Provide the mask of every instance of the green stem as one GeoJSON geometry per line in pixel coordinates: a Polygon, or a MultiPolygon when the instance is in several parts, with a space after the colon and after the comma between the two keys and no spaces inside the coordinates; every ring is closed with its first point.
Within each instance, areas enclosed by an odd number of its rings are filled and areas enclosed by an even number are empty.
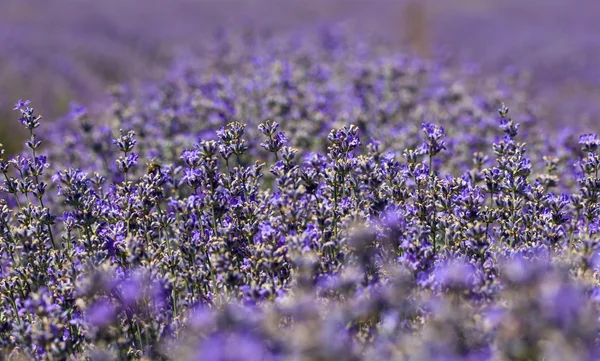
{"type": "MultiPolygon", "coordinates": [[[[486,225],[485,240],[487,244],[488,238],[489,226],[490,224],[489,219],[490,215],[488,215],[488,220],[486,220],[486,225]]],[[[490,211],[489,209],[490,214],[493,207],[493,193],[491,193],[490,198],[490,211]]]]}
{"type": "MultiPolygon", "coordinates": [[[[55,243],[52,230],[50,225],[48,223],[47,228],[47,230],[52,244],[52,248],[56,250],[57,248],[55,244],[55,243]]],[[[36,170],[34,175],[35,183],[36,181],[36,186],[39,185],[39,178],[36,170]]],[[[43,197],[41,194],[39,197],[40,204],[42,208],[46,208],[43,201],[43,197]]],[[[34,166],[35,166],[36,158],[36,154],[35,149],[32,149],[32,153],[34,166]]],[[[35,139],[32,130],[30,130],[30,134],[32,143],[33,143],[35,139]]]]}
{"type": "Polygon", "coordinates": [[[434,174],[432,166],[432,162],[433,156],[429,156],[429,176],[431,184],[432,200],[432,207],[433,207],[431,227],[432,235],[432,241],[434,253],[435,255],[437,252],[437,239],[436,235],[437,229],[436,230],[437,224],[435,198],[435,188],[436,184],[435,183],[434,174]]]}

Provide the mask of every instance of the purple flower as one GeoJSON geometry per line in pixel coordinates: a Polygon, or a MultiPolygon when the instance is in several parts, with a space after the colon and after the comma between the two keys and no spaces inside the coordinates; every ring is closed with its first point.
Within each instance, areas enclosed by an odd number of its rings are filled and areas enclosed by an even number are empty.
{"type": "Polygon", "coordinates": [[[129,153],[125,158],[121,157],[118,158],[117,161],[118,168],[121,172],[126,173],[128,173],[130,169],[137,165],[139,156],[135,153],[129,153]]]}
{"type": "Polygon", "coordinates": [[[92,304],[85,312],[85,319],[92,325],[101,328],[105,328],[111,325],[115,320],[116,314],[116,310],[112,304],[108,300],[100,299],[92,304]]]}
{"type": "Polygon", "coordinates": [[[428,123],[422,123],[421,130],[426,134],[426,141],[421,145],[419,149],[421,154],[427,154],[433,156],[437,154],[442,150],[446,150],[445,143],[445,132],[443,127],[435,125],[428,123]]]}
{"type": "Polygon", "coordinates": [[[29,107],[30,101],[28,100],[24,102],[20,100],[15,104],[14,110],[19,110],[22,116],[19,118],[19,122],[27,128],[28,128],[31,133],[33,138],[33,129],[37,128],[41,125],[39,121],[43,117],[34,115],[34,109],[29,107]]]}
{"type": "Polygon", "coordinates": [[[190,167],[195,168],[199,166],[201,158],[198,150],[196,149],[192,149],[190,150],[185,150],[180,158],[184,160],[186,164],[190,167]]]}
{"type": "Polygon", "coordinates": [[[133,148],[137,141],[135,138],[135,132],[133,131],[128,131],[126,134],[121,128],[119,131],[120,135],[118,138],[113,140],[113,144],[117,145],[122,152],[126,153],[130,152],[133,148]]]}
{"type": "Polygon", "coordinates": [[[236,334],[217,334],[210,337],[198,345],[196,354],[193,360],[204,361],[267,361],[272,359],[265,347],[258,339],[250,335],[236,334]]]}
{"type": "Polygon", "coordinates": [[[273,239],[273,238],[277,232],[275,228],[273,228],[271,224],[268,222],[263,222],[265,223],[261,223],[258,227],[259,231],[255,236],[254,238],[255,242],[263,243],[273,239]]]}
{"type": "Polygon", "coordinates": [[[434,273],[436,282],[439,282],[442,287],[450,289],[464,289],[469,290],[474,289],[478,283],[476,267],[468,263],[455,260],[456,261],[451,261],[437,267],[434,273]]]}
{"type": "Polygon", "coordinates": [[[26,100],[24,101],[20,99],[14,105],[13,111],[14,110],[19,110],[28,106],[31,102],[30,100],[26,100]]]}
{"type": "Polygon", "coordinates": [[[80,104],[73,102],[72,101],[69,105],[69,113],[73,119],[79,119],[83,117],[83,116],[87,114],[87,108],[84,106],[80,104]]]}
{"type": "Polygon", "coordinates": [[[265,135],[269,137],[272,137],[275,133],[279,126],[280,125],[276,122],[272,122],[268,120],[267,121],[258,125],[258,129],[265,135]]]}
{"type": "Polygon", "coordinates": [[[584,134],[580,135],[579,140],[579,144],[582,145],[582,150],[585,152],[595,152],[600,144],[600,138],[599,140],[597,134],[593,133],[588,133],[590,134],[584,134]]]}
{"type": "Polygon", "coordinates": [[[137,302],[142,298],[143,294],[143,284],[141,279],[137,276],[133,276],[121,282],[119,286],[121,294],[121,298],[125,306],[131,306],[137,302]]]}

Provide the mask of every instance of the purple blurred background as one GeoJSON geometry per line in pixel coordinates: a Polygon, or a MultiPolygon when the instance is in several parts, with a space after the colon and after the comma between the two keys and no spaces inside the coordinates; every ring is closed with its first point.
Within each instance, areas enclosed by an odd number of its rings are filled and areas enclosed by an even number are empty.
{"type": "Polygon", "coordinates": [[[0,0],[0,103],[0,142],[16,150],[14,133],[19,131],[10,106],[19,98],[28,98],[50,119],[64,113],[72,100],[89,103],[101,100],[107,86],[120,82],[161,76],[161,71],[183,51],[201,51],[219,30],[245,28],[277,34],[294,30],[309,31],[342,22],[360,35],[373,34],[385,40],[400,51],[409,51],[421,56],[435,58],[442,56],[453,60],[477,63],[484,72],[495,73],[511,65],[529,72],[532,80],[531,93],[550,117],[553,125],[574,124],[596,127],[595,117],[600,108],[600,13],[600,2],[595,0],[331,0],[325,1],[303,0],[194,1],[190,0],[0,0]]]}

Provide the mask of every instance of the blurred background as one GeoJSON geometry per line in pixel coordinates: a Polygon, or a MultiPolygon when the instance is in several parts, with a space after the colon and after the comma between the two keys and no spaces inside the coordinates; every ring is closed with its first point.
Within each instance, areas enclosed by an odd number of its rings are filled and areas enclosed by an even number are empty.
{"type": "Polygon", "coordinates": [[[376,34],[398,50],[429,58],[441,58],[476,64],[482,72],[494,73],[513,68],[526,71],[531,80],[531,94],[548,115],[548,123],[557,129],[575,123],[590,130],[597,130],[596,120],[600,104],[600,0],[287,0],[101,0],[0,0],[0,141],[11,151],[19,150],[21,130],[11,106],[19,98],[29,98],[48,121],[66,112],[70,101],[101,104],[107,87],[117,83],[158,77],[180,53],[199,51],[223,29],[245,28],[277,34],[295,30],[316,29],[341,22],[360,32],[376,34]]]}

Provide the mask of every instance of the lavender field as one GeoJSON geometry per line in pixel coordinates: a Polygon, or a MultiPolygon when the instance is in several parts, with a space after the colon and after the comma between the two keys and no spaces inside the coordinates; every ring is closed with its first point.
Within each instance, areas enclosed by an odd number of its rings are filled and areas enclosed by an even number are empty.
{"type": "Polygon", "coordinates": [[[251,2],[138,1],[6,0],[0,13],[0,46],[7,55],[0,60],[0,108],[3,146],[0,152],[0,360],[321,361],[600,361],[600,140],[596,133],[600,74],[593,65],[600,59],[596,5],[591,1],[470,1],[289,2],[284,6],[266,0],[251,2]]]}

